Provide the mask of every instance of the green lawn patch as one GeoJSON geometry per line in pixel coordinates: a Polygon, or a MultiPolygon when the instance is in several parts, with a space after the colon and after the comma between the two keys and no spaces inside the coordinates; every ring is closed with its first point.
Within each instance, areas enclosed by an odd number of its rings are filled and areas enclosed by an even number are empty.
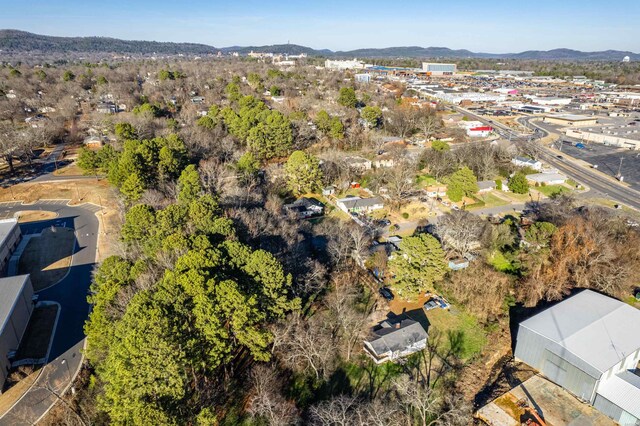
{"type": "Polygon", "coordinates": [[[431,328],[438,330],[443,333],[442,342],[445,350],[450,348],[451,344],[459,345],[459,352],[464,362],[482,351],[487,342],[487,337],[484,328],[479,324],[474,316],[466,312],[460,310],[454,307],[451,311],[440,309],[434,309],[427,312],[427,318],[431,324],[431,328]],[[456,337],[449,340],[448,335],[456,337]]]}
{"type": "Polygon", "coordinates": [[[480,195],[476,195],[477,199],[483,203],[468,205],[467,208],[471,209],[485,207],[489,208],[494,207],[501,206],[509,204],[509,202],[489,192],[485,194],[480,195]]]}
{"type": "Polygon", "coordinates": [[[556,185],[547,185],[534,188],[548,197],[552,197],[563,193],[570,192],[570,189],[563,185],[558,184],[556,185]]]}
{"type": "Polygon", "coordinates": [[[438,184],[437,180],[432,176],[427,174],[422,174],[417,176],[415,180],[416,186],[421,187],[426,187],[436,185],[438,184]]]}

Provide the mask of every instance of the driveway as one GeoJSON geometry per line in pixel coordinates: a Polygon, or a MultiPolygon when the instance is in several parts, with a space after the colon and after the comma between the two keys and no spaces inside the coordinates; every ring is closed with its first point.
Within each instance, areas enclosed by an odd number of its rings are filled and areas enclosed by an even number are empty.
{"type": "Polygon", "coordinates": [[[0,218],[13,217],[16,212],[23,210],[36,210],[51,211],[58,214],[56,219],[20,224],[22,234],[38,233],[44,229],[53,226],[73,227],[76,235],[76,244],[69,272],[60,282],[38,293],[40,300],[56,301],[61,307],[60,314],[49,357],[49,363],[43,368],[40,376],[34,385],[11,410],[0,419],[0,426],[8,425],[30,425],[36,422],[57,402],[59,394],[64,393],[74,378],[82,363],[82,350],[84,343],[83,325],[88,316],[90,307],[86,299],[95,263],[99,228],[99,221],[95,214],[99,210],[98,206],[87,204],[75,207],[67,206],[67,200],[52,200],[23,205],[19,202],[0,203],[0,218]]]}

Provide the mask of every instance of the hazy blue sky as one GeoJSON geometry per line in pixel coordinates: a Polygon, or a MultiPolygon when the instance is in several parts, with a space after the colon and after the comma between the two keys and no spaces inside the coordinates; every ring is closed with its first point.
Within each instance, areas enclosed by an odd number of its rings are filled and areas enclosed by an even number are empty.
{"type": "Polygon", "coordinates": [[[640,0],[597,1],[593,0],[454,0],[362,1],[336,0],[314,1],[292,0],[277,1],[261,0],[238,1],[140,0],[108,0],[99,2],[90,0],[0,0],[0,28],[19,29],[47,35],[74,36],[107,36],[125,39],[198,42],[220,47],[235,45],[261,45],[291,42],[317,48],[344,50],[366,47],[416,46],[441,46],[496,53],[563,47],[585,50],[629,50],[640,53],[640,0]]]}

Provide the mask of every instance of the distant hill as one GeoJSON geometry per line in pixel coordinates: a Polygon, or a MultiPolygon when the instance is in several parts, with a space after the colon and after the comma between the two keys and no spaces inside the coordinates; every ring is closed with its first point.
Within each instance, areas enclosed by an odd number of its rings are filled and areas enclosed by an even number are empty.
{"type": "Polygon", "coordinates": [[[542,60],[597,60],[620,61],[627,55],[633,60],[640,60],[640,54],[630,52],[613,50],[586,52],[564,48],[545,51],[530,50],[518,53],[507,53],[501,54],[473,52],[465,49],[455,50],[444,47],[426,47],[413,46],[378,48],[367,48],[348,51],[333,51],[326,49],[319,50],[295,44],[284,44],[260,46],[233,46],[218,49],[204,44],[145,41],[130,41],[104,37],[58,37],[42,35],[16,30],[0,30],[0,50],[6,53],[21,53],[36,52],[45,54],[92,53],[151,54],[193,54],[202,55],[221,51],[225,53],[236,52],[244,56],[251,51],[296,54],[304,53],[310,56],[374,58],[480,58],[542,60]]]}
{"type": "Polygon", "coordinates": [[[143,41],[129,41],[104,37],[58,37],[41,35],[15,30],[0,30],[0,50],[7,52],[17,52],[68,53],[112,53],[145,54],[205,54],[218,52],[216,48],[204,44],[143,41]]]}

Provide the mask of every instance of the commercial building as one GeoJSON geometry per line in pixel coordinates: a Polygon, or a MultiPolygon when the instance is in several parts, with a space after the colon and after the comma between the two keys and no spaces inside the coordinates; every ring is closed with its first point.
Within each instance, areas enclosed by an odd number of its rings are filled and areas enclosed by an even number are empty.
{"type": "Polygon", "coordinates": [[[28,275],[23,275],[4,278],[0,278],[0,390],[1,390],[7,378],[11,365],[11,357],[17,349],[25,331],[34,307],[33,298],[34,293],[31,281],[28,275]]]}
{"type": "Polygon", "coordinates": [[[423,71],[429,76],[437,76],[454,75],[457,70],[456,64],[438,63],[431,63],[423,62],[422,67],[423,71]]]}
{"type": "Polygon", "coordinates": [[[14,218],[8,219],[0,220],[0,274],[4,274],[6,266],[13,252],[19,243],[21,238],[21,232],[18,224],[18,220],[14,218]]]}
{"type": "Polygon", "coordinates": [[[567,136],[577,138],[587,142],[593,142],[635,150],[640,150],[640,133],[636,130],[622,129],[614,130],[605,128],[601,128],[599,133],[590,129],[587,131],[576,129],[567,129],[565,133],[567,136]]]}
{"type": "Polygon", "coordinates": [[[363,83],[369,83],[371,80],[371,76],[370,74],[362,73],[360,74],[355,74],[355,76],[354,77],[356,82],[363,83]]]}
{"type": "Polygon", "coordinates": [[[553,115],[548,115],[543,118],[543,122],[565,126],[579,127],[586,126],[595,126],[598,122],[597,117],[593,116],[587,116],[571,114],[555,114],[553,115]]]}
{"type": "Polygon", "coordinates": [[[517,334],[514,357],[541,372],[545,376],[580,399],[587,402],[622,425],[637,425],[640,420],[640,379],[638,371],[640,356],[640,310],[620,301],[589,290],[583,291],[520,323],[517,334]]]}
{"type": "Polygon", "coordinates": [[[364,69],[365,65],[363,62],[356,59],[350,60],[331,60],[327,59],[325,62],[325,68],[330,69],[336,70],[359,69],[364,69]]]}

